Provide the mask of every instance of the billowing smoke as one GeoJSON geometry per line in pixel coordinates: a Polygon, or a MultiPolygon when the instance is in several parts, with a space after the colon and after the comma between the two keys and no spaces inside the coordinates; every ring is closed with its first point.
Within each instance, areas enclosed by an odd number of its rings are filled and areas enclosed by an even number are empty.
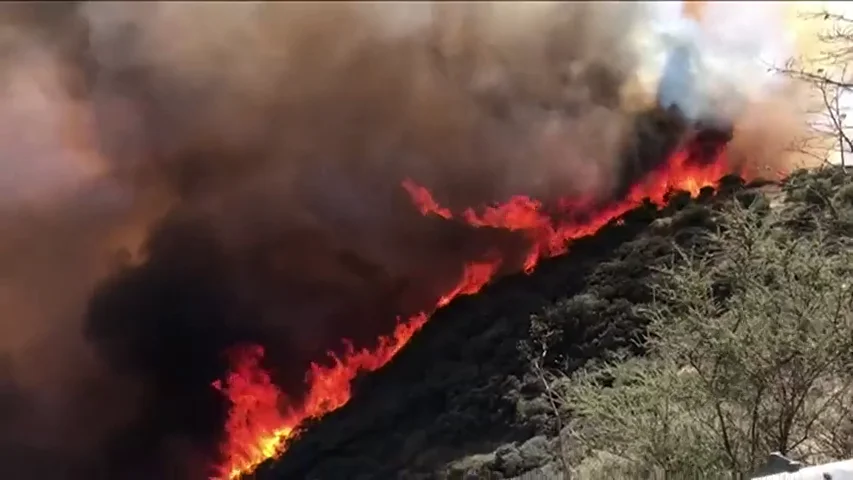
{"type": "Polygon", "coordinates": [[[810,93],[806,86],[796,84],[778,73],[789,59],[797,55],[794,35],[786,21],[787,6],[768,2],[691,2],[660,2],[647,5],[651,20],[641,34],[638,43],[643,51],[641,72],[659,72],[658,80],[657,101],[662,107],[677,107],[688,119],[708,125],[735,127],[736,135],[729,147],[730,158],[737,163],[749,162],[773,170],[789,168],[793,165],[814,165],[812,155],[802,150],[802,144],[808,135],[804,112],[810,93]]]}
{"type": "MultiPolygon", "coordinates": [[[[364,344],[390,328],[395,316],[422,309],[458,275],[462,262],[482,256],[485,245],[512,253],[523,238],[431,221],[418,214],[399,184],[408,177],[430,188],[444,205],[459,208],[498,201],[518,192],[546,200],[569,196],[605,201],[623,193],[625,187],[664,158],[679,136],[679,123],[647,122],[636,101],[653,97],[640,78],[651,47],[638,39],[656,35],[653,22],[661,18],[651,7],[630,3],[377,4],[379,3],[115,3],[16,5],[4,6],[0,36],[0,132],[0,311],[0,459],[9,478],[203,479],[222,425],[223,405],[209,384],[225,370],[227,348],[243,341],[264,344],[277,382],[297,396],[305,366],[347,337],[364,344]]],[[[756,107],[746,86],[733,83],[722,97],[742,96],[737,112],[689,107],[694,95],[665,93],[687,116],[712,115],[748,126],[735,136],[748,152],[776,151],[770,122],[743,122],[756,107]]],[[[701,43],[694,43],[693,60],[704,58],[701,43]]],[[[680,84],[702,87],[687,75],[680,84]]]]}

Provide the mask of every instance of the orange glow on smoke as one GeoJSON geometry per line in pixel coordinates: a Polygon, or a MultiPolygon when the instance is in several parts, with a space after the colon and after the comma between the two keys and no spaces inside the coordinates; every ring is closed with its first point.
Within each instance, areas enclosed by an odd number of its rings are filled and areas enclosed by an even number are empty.
{"type": "MultiPolygon", "coordinates": [[[[307,395],[300,404],[294,406],[270,380],[269,376],[259,364],[263,351],[259,346],[247,349],[234,365],[224,384],[215,384],[228,398],[232,405],[226,427],[227,438],[222,448],[223,462],[218,479],[234,479],[251,472],[262,462],[283,453],[306,420],[320,417],[346,404],[350,398],[352,381],[360,372],[376,370],[386,364],[428,320],[429,312],[424,312],[398,324],[392,335],[380,337],[375,348],[356,350],[349,342],[343,355],[330,354],[326,365],[313,364],[306,375],[307,395]]],[[[451,221],[462,221],[474,227],[492,227],[522,232],[531,242],[524,264],[525,271],[531,271],[539,260],[566,252],[571,240],[593,234],[609,222],[637,206],[646,198],[660,205],[669,191],[677,189],[697,194],[701,188],[715,185],[720,178],[731,171],[723,151],[710,161],[698,162],[690,158],[689,149],[683,148],[676,152],[665,165],[634,186],[623,200],[597,210],[582,221],[571,219],[571,212],[583,211],[590,214],[590,203],[567,199],[559,203],[567,219],[556,220],[544,212],[540,202],[524,196],[515,196],[505,203],[476,211],[471,208],[456,215],[435,201],[430,191],[408,180],[402,184],[423,215],[433,215],[451,221]]],[[[474,294],[493,279],[501,263],[500,257],[465,266],[459,282],[436,300],[436,308],[444,306],[457,296],[474,294]]]]}

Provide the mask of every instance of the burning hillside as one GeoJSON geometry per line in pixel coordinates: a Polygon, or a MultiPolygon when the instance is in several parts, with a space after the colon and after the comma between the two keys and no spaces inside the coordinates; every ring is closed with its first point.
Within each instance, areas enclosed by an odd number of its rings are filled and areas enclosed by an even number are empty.
{"type": "MultiPolygon", "coordinates": [[[[437,312],[392,363],[359,383],[350,404],[310,426],[279,460],[262,465],[254,478],[442,478],[511,478],[550,464],[549,478],[559,478],[559,446],[553,437],[558,427],[544,388],[521,344],[533,340],[546,342],[543,362],[561,372],[571,372],[591,359],[601,358],[608,350],[628,348],[636,352],[647,321],[636,307],[652,300],[654,268],[667,266],[674,259],[674,247],[699,248],[720,225],[716,222],[733,197],[745,205],[779,203],[778,187],[745,186],[736,178],[726,177],[716,197],[708,188],[694,200],[685,191],[674,195],[665,207],[646,204],[627,213],[621,220],[605,226],[594,235],[576,240],[566,255],[540,262],[533,274],[508,277],[485,288],[479,295],[461,298],[437,312]],[[532,317],[549,324],[554,329],[544,333],[531,330],[532,317]]],[[[830,169],[813,174],[801,172],[781,186],[793,197],[784,201],[787,209],[798,210],[806,221],[822,208],[830,209],[818,195],[805,202],[801,199],[817,189],[838,201],[850,197],[850,176],[842,171],[830,169]]],[[[846,212],[838,223],[849,233],[850,217],[846,212]]]]}
{"type": "MultiPolygon", "coordinates": [[[[259,463],[283,452],[304,421],[318,418],[348,402],[351,396],[351,384],[359,373],[378,369],[388,363],[424,324],[431,311],[421,312],[398,324],[391,335],[379,337],[376,347],[356,350],[349,343],[343,354],[331,354],[327,365],[313,363],[306,377],[307,393],[300,404],[292,405],[270,380],[258,363],[264,351],[261,347],[252,347],[238,353],[224,388],[218,381],[216,387],[224,390],[232,404],[226,429],[228,435],[223,452],[226,462],[222,469],[222,478],[238,478],[253,471],[259,463]]],[[[565,253],[572,240],[593,234],[605,225],[648,200],[662,206],[667,195],[675,191],[687,191],[696,196],[702,188],[715,186],[718,180],[733,169],[724,155],[727,137],[700,132],[696,136],[677,148],[666,160],[633,185],[624,199],[598,206],[582,198],[563,198],[550,207],[525,196],[515,196],[504,204],[485,207],[480,213],[470,208],[458,216],[461,222],[473,228],[488,228],[518,232],[527,242],[521,267],[529,274],[541,259],[565,253]],[[711,143],[702,135],[711,137],[711,143]]],[[[502,253],[486,248],[484,258],[463,265],[459,280],[435,300],[435,308],[444,307],[458,296],[476,294],[504,268],[502,253]]],[[[410,194],[415,205],[424,215],[433,215],[446,220],[454,220],[454,214],[436,202],[428,190],[407,180],[403,185],[410,194]]],[[[519,265],[511,265],[509,272],[518,269],[519,265]]]]}
{"type": "Polygon", "coordinates": [[[672,190],[700,191],[731,172],[745,177],[776,176],[788,161],[780,154],[799,117],[786,114],[790,91],[778,81],[763,79],[760,98],[739,83],[742,71],[695,70],[711,33],[659,33],[654,8],[636,4],[286,4],[80,3],[59,11],[45,6],[9,8],[0,42],[7,46],[6,107],[0,111],[4,129],[4,195],[0,200],[0,260],[5,275],[0,302],[8,316],[0,336],[0,400],[9,404],[1,413],[0,450],[13,478],[236,479],[298,444],[313,423],[349,403],[362,373],[379,370],[397,356],[436,311],[506,275],[533,271],[543,259],[574,251],[577,239],[591,235],[641,204],[663,204],[672,190]],[[649,58],[667,58],[662,78],[648,86],[649,58]],[[31,458],[50,458],[54,473],[33,472],[31,458]],[[670,37],[693,48],[674,55],[670,37]]]}

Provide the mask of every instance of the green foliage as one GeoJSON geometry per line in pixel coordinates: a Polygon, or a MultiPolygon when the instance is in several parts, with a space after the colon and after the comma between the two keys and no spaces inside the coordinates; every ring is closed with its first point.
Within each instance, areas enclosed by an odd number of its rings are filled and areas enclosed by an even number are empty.
{"type": "MultiPolygon", "coordinates": [[[[755,471],[773,450],[810,462],[853,456],[853,290],[850,286],[853,270],[853,251],[844,237],[834,236],[837,216],[815,217],[807,234],[786,228],[792,215],[803,216],[802,211],[744,207],[733,201],[716,232],[707,233],[706,251],[676,247],[672,264],[654,267],[658,273],[650,287],[653,298],[635,310],[649,322],[644,356],[606,362],[554,380],[549,391],[558,397],[562,410],[572,413],[566,435],[577,448],[571,460],[583,478],[740,478],[755,471]]],[[[841,208],[850,194],[827,178],[818,182],[821,195],[804,199],[829,198],[841,208]]]]}

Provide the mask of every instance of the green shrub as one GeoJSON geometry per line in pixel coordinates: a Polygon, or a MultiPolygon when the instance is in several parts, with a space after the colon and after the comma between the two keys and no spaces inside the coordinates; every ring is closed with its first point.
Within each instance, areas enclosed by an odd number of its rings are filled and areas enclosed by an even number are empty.
{"type": "MultiPolygon", "coordinates": [[[[815,228],[806,235],[786,228],[788,211],[770,211],[766,207],[744,208],[736,201],[722,216],[720,229],[707,235],[708,249],[703,252],[676,247],[673,265],[656,267],[658,274],[650,287],[654,297],[636,310],[649,322],[644,357],[626,357],[598,364],[551,381],[549,391],[559,402],[559,411],[570,413],[564,435],[575,448],[570,460],[580,478],[740,478],[754,472],[774,450],[809,463],[853,456],[853,330],[853,249],[844,237],[832,237],[831,220],[814,219],[815,228]]],[[[834,193],[829,182],[819,181],[811,185],[821,198],[846,199],[846,194],[834,193]]],[[[595,299],[577,299],[586,306],[595,299]]]]}

